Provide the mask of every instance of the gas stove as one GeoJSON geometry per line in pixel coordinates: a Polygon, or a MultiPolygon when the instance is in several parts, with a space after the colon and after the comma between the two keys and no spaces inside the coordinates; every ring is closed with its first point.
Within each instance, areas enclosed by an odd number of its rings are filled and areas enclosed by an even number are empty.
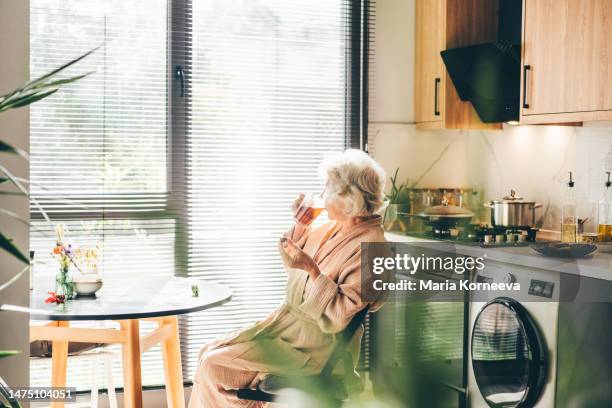
{"type": "Polygon", "coordinates": [[[515,227],[511,228],[495,226],[491,226],[484,224],[469,224],[469,225],[446,228],[435,226],[424,232],[410,235],[418,235],[427,238],[455,242],[468,245],[472,244],[484,247],[504,247],[527,246],[536,241],[536,236],[539,229],[528,227],[515,227]]]}

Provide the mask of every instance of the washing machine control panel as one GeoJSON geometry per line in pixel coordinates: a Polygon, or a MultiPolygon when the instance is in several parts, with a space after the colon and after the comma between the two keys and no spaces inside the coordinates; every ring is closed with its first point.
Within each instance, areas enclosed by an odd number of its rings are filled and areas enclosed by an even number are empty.
{"type": "Polygon", "coordinates": [[[542,297],[547,298],[552,298],[554,289],[554,282],[532,279],[529,286],[528,292],[530,295],[542,297]]]}
{"type": "Polygon", "coordinates": [[[477,282],[488,283],[500,283],[511,284],[518,283],[520,286],[520,295],[515,291],[510,290],[506,291],[496,291],[490,294],[491,299],[498,296],[504,296],[513,297],[517,295],[523,301],[534,300],[532,301],[554,300],[558,295],[558,286],[559,274],[551,271],[504,263],[488,261],[485,268],[481,271],[477,272],[474,280],[477,282]]]}

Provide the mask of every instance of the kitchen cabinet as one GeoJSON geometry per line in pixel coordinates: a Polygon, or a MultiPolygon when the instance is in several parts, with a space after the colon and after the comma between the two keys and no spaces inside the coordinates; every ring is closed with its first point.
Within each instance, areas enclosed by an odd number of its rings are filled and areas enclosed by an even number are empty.
{"type": "Polygon", "coordinates": [[[590,121],[595,120],[612,120],[612,0],[523,0],[523,35],[520,124],[533,124],[590,121]]]}
{"type": "Polygon", "coordinates": [[[482,123],[470,103],[461,101],[448,75],[440,54],[444,49],[495,41],[497,33],[498,7],[498,0],[416,0],[415,55],[415,119],[418,129],[487,128],[500,128],[500,124],[486,124],[482,123]]]}
{"type": "Polygon", "coordinates": [[[439,97],[444,94],[444,85],[441,81],[445,70],[440,54],[444,47],[444,32],[445,0],[417,0],[416,8],[415,87],[415,114],[417,123],[430,126],[443,121],[444,100],[439,97]]]}

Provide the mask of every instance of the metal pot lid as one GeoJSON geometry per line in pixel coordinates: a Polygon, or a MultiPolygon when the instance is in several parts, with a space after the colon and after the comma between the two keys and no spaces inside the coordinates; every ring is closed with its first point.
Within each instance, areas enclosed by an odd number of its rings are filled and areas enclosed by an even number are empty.
{"type": "Polygon", "coordinates": [[[454,218],[473,217],[474,213],[467,209],[459,206],[449,205],[448,200],[444,199],[441,205],[438,205],[426,208],[421,214],[422,216],[433,217],[445,217],[454,218]]]}
{"type": "Polygon", "coordinates": [[[511,188],[509,196],[504,196],[502,200],[494,200],[490,202],[494,204],[502,203],[506,203],[513,204],[511,203],[522,204],[535,204],[535,201],[526,201],[522,198],[524,197],[519,196],[516,190],[511,188]]]}

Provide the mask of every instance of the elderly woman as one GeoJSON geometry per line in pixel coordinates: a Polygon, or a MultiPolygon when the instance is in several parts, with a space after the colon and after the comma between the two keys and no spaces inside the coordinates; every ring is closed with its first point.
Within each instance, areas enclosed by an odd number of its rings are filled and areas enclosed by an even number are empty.
{"type": "MultiPolygon", "coordinates": [[[[321,169],[326,179],[326,187],[323,195],[328,216],[331,221],[317,228],[307,227],[297,223],[284,235],[278,246],[288,277],[285,302],[263,320],[249,327],[203,347],[199,356],[199,363],[189,404],[189,408],[206,407],[260,407],[262,403],[237,399],[236,391],[240,388],[255,388],[267,374],[288,372],[310,374],[318,373],[330,355],[335,343],[335,335],[345,329],[352,317],[369,304],[361,299],[360,262],[361,242],[384,242],[381,217],[375,214],[383,205],[385,176],[381,167],[365,153],[357,150],[349,150],[323,161],[321,169]]],[[[362,329],[350,344],[353,361],[357,360],[362,329]]],[[[303,198],[301,194],[292,205],[295,214],[303,198]]],[[[380,303],[370,304],[375,310],[380,303]]]]}

